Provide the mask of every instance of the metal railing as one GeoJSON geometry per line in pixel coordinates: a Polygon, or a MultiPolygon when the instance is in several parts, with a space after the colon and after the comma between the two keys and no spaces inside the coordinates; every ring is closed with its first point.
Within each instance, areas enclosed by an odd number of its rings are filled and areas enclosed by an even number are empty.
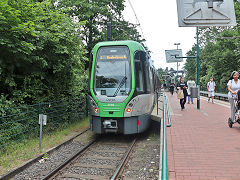
{"type": "MultiPolygon", "coordinates": [[[[162,139],[161,137],[162,143],[162,162],[161,179],[163,180],[167,180],[168,178],[167,160],[167,140],[166,127],[171,127],[171,121],[168,102],[167,96],[163,93],[160,93],[160,96],[162,96],[162,125],[163,127],[161,128],[163,132],[161,133],[162,135],[162,139]],[[168,119],[168,124],[166,124],[166,115],[168,119]]],[[[158,105],[159,105],[157,100],[157,107],[159,109],[158,105]]],[[[158,109],[156,113],[158,114],[158,109]]],[[[158,99],[158,96],[157,97],[158,99]]]]}
{"type": "MultiPolygon", "coordinates": [[[[228,95],[227,94],[219,93],[213,93],[215,94],[215,98],[221,100],[228,101],[228,95]]],[[[208,91],[200,91],[200,95],[205,96],[207,96],[208,98],[208,93],[209,95],[208,91]]]]}
{"type": "Polygon", "coordinates": [[[165,96],[165,100],[166,104],[165,102],[166,106],[166,110],[167,112],[168,122],[167,127],[171,127],[171,120],[169,108],[168,101],[168,99],[166,95],[163,96],[165,96]]]}
{"type": "MultiPolygon", "coordinates": [[[[40,133],[47,134],[53,133],[56,129],[64,126],[78,120],[82,119],[86,114],[86,101],[85,96],[81,97],[59,101],[39,103],[31,105],[25,105],[4,109],[0,109],[0,150],[4,151],[5,148],[10,146],[18,142],[25,142],[31,138],[35,138],[39,136],[40,133]],[[39,122],[39,114],[43,114],[47,116],[47,122],[46,126],[42,127],[42,133],[40,129],[41,125],[39,122]]],[[[40,140],[39,146],[41,152],[41,138],[40,140]]]]}

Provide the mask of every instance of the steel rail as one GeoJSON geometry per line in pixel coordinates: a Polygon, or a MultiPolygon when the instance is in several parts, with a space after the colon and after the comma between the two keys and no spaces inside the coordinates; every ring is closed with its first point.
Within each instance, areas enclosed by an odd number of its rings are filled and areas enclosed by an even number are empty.
{"type": "Polygon", "coordinates": [[[124,157],[120,164],[117,168],[112,177],[111,176],[111,180],[116,180],[118,177],[121,171],[124,166],[124,164],[125,164],[128,157],[129,157],[131,150],[132,152],[133,146],[134,146],[136,142],[136,138],[135,138],[132,143],[124,157]]]}
{"type": "Polygon", "coordinates": [[[94,143],[98,140],[94,139],[93,140],[88,143],[88,144],[83,147],[72,156],[66,160],[54,169],[47,174],[42,180],[46,180],[51,178],[58,172],[62,169],[80,154],[88,148],[94,143]]]}

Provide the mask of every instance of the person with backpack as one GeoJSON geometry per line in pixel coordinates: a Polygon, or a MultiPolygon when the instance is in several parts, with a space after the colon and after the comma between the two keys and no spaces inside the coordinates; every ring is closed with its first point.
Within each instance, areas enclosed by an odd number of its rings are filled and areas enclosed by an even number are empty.
{"type": "Polygon", "coordinates": [[[211,77],[209,82],[207,83],[208,93],[208,99],[209,97],[208,102],[210,102],[210,98],[212,97],[212,103],[214,103],[213,99],[214,101],[215,91],[215,87],[216,85],[214,81],[213,82],[213,77],[211,77]]]}

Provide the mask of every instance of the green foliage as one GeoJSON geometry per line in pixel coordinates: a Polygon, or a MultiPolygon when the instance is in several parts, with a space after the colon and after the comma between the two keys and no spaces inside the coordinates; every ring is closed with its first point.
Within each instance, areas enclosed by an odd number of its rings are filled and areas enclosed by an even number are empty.
{"type": "Polygon", "coordinates": [[[47,153],[44,153],[42,157],[42,159],[47,160],[49,159],[49,157],[47,153]]]}
{"type": "Polygon", "coordinates": [[[86,51],[82,42],[80,29],[82,29],[83,22],[79,23],[75,22],[67,15],[62,11],[54,6],[50,0],[38,2],[34,0],[2,0],[0,3],[0,85],[0,136],[1,148],[12,142],[21,141],[24,139],[37,136],[38,132],[38,102],[58,102],[61,107],[54,106],[50,109],[41,107],[43,112],[47,109],[46,113],[49,113],[49,123],[55,129],[47,128],[45,130],[56,130],[57,123],[66,124],[78,120],[85,112],[86,103],[85,96],[87,89],[87,74],[84,68],[85,62],[87,62],[86,51]],[[75,102],[73,98],[81,98],[75,102]]]}
{"type": "Polygon", "coordinates": [[[85,69],[88,63],[88,58],[93,47],[97,42],[106,40],[106,25],[109,20],[113,25],[113,39],[118,40],[132,39],[141,42],[140,36],[135,27],[131,25],[123,19],[122,14],[124,7],[123,0],[103,1],[94,1],[82,0],[72,1],[68,0],[55,2],[50,0],[43,1],[27,0],[4,0],[0,2],[0,65],[0,79],[1,93],[5,95],[7,99],[12,101],[16,104],[31,104],[44,101],[64,99],[65,97],[74,96],[87,92],[87,83],[88,77],[85,69]]]}
{"type": "Polygon", "coordinates": [[[35,103],[40,101],[44,101],[63,98],[66,96],[79,94],[86,85],[78,87],[78,83],[74,82],[77,80],[86,81],[86,76],[83,71],[86,59],[84,56],[85,52],[84,47],[81,41],[80,32],[81,25],[73,21],[61,11],[54,6],[49,0],[41,2],[36,2],[32,0],[24,0],[20,1],[8,0],[0,1],[0,32],[1,36],[0,41],[0,61],[1,65],[0,70],[1,75],[0,77],[1,93],[6,94],[8,98],[19,104],[28,103],[35,103]]]}
{"type": "Polygon", "coordinates": [[[47,132],[54,132],[58,127],[62,127],[77,120],[86,114],[86,101],[88,74],[87,70],[88,58],[93,47],[98,41],[105,41],[107,36],[106,28],[107,22],[111,21],[113,25],[113,40],[124,40],[129,39],[144,42],[135,27],[123,19],[122,14],[124,7],[124,0],[103,0],[99,1],[79,0],[74,1],[68,0],[57,1],[51,0],[1,0],[0,5],[0,101],[0,142],[3,144],[32,137],[37,135],[38,127],[37,120],[39,111],[48,115],[48,126],[43,129],[47,132]],[[46,103],[41,102],[52,102],[51,107],[46,103]],[[41,106],[39,110],[38,105],[39,101],[41,106]]]}
{"type": "MultiPolygon", "coordinates": [[[[54,134],[57,129],[66,127],[68,125],[80,120],[86,116],[86,95],[79,95],[78,97],[64,100],[42,103],[31,105],[24,105],[16,107],[10,107],[8,101],[6,100],[5,106],[10,108],[1,108],[0,125],[0,150],[4,150],[8,146],[13,144],[17,142],[21,142],[24,140],[37,137],[39,133],[38,114],[43,114],[47,115],[47,125],[43,129],[43,134],[54,134]]],[[[2,101],[4,101],[4,97],[2,95],[2,101]]]]}
{"type": "MultiPolygon", "coordinates": [[[[5,151],[0,150],[0,174],[3,174],[19,166],[29,160],[39,155],[39,137],[34,138],[28,139],[22,142],[16,142],[11,146],[7,146],[5,151]]],[[[47,152],[46,151],[67,140],[71,137],[81,132],[87,128],[89,127],[89,120],[88,118],[80,121],[77,121],[71,124],[69,124],[63,129],[58,129],[53,133],[51,135],[47,134],[43,134],[42,144],[42,148],[43,152],[47,152]]],[[[50,155],[46,153],[45,157],[49,156],[50,155]]]]}
{"type": "Polygon", "coordinates": [[[79,0],[72,1],[70,0],[61,0],[56,2],[59,9],[63,9],[65,13],[69,14],[70,17],[74,17],[77,21],[84,22],[83,29],[81,37],[84,43],[88,52],[88,57],[90,57],[90,53],[96,43],[107,40],[107,22],[112,22],[112,30],[113,40],[134,40],[139,42],[143,42],[145,40],[141,40],[141,37],[137,31],[135,26],[124,20],[122,14],[123,9],[124,11],[124,0],[103,0],[99,1],[79,0]]]}
{"type": "MultiPolygon", "coordinates": [[[[207,90],[207,82],[209,81],[210,77],[214,77],[214,81],[216,82],[216,92],[222,92],[227,93],[227,87],[226,85],[230,76],[231,72],[235,70],[240,71],[240,28],[239,24],[240,20],[240,7],[239,3],[235,2],[235,9],[236,17],[238,24],[234,27],[224,27],[226,28],[221,27],[215,28],[217,27],[200,28],[200,78],[200,84],[202,90],[207,90]]],[[[192,76],[196,78],[196,60],[187,59],[186,64],[185,62],[184,68],[187,72],[186,77],[192,76]]],[[[196,45],[194,45],[192,49],[186,54],[196,56],[196,45]]]]}
{"type": "Polygon", "coordinates": [[[165,70],[164,70],[161,68],[157,69],[157,72],[162,84],[165,84],[163,83],[167,84],[168,87],[173,80],[172,79],[172,77],[174,77],[173,73],[171,72],[174,71],[172,67],[169,71],[167,66],[165,70]]]}

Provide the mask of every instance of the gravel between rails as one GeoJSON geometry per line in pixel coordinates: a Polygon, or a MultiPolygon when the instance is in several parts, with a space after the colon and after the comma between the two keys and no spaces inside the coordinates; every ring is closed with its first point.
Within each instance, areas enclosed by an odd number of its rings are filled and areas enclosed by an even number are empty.
{"type": "Polygon", "coordinates": [[[68,158],[72,156],[75,152],[86,144],[89,140],[93,138],[94,134],[90,131],[87,132],[81,135],[76,138],[71,142],[67,144],[62,146],[58,149],[52,153],[48,155],[46,160],[42,159],[35,163],[30,166],[20,173],[14,176],[12,179],[17,180],[35,180],[42,179],[50,170],[55,168],[56,167],[68,158]]]}
{"type": "Polygon", "coordinates": [[[70,163],[64,168],[57,173],[54,179],[109,179],[114,173],[117,167],[120,163],[132,142],[134,137],[130,136],[118,135],[119,136],[113,135],[109,135],[104,137],[105,136],[98,137],[99,141],[94,144],[86,151],[82,154],[77,157],[70,163]]]}
{"type": "MultiPolygon", "coordinates": [[[[141,138],[137,142],[134,152],[132,153],[128,162],[125,167],[121,176],[121,179],[152,179],[150,180],[158,179],[159,172],[160,138],[160,127],[159,123],[153,121],[152,125],[149,131],[144,133],[137,136],[141,138]]],[[[49,154],[47,160],[42,159],[39,161],[33,164],[23,171],[12,178],[12,179],[17,180],[35,180],[42,179],[49,171],[57,166],[71,156],[78,150],[88,143],[88,141],[96,136],[90,130],[88,132],[74,139],[72,142],[61,147],[53,153],[49,154]]],[[[79,163],[88,164],[92,164],[116,166],[116,162],[108,159],[100,158],[95,159],[88,157],[95,156],[101,156],[118,157],[122,156],[123,151],[125,147],[121,145],[116,148],[109,148],[108,144],[122,144],[118,140],[117,136],[110,136],[110,140],[105,141],[107,143],[97,147],[85,155],[88,156],[80,160],[79,159],[79,163]]],[[[99,168],[81,167],[74,167],[69,169],[69,173],[89,174],[96,175],[96,174],[101,175],[111,174],[113,170],[109,170],[99,168]]],[[[63,178],[66,179],[79,179],[77,178],[63,178]]],[[[104,139],[104,135],[102,138],[104,139]]]]}
{"type": "Polygon", "coordinates": [[[159,122],[152,121],[152,123],[151,127],[148,132],[147,132],[143,134],[141,139],[137,141],[136,147],[134,148],[133,153],[132,153],[128,162],[124,168],[124,170],[120,178],[120,179],[129,180],[137,179],[146,180],[157,180],[159,177],[159,171],[160,151],[160,126],[159,122]]]}

